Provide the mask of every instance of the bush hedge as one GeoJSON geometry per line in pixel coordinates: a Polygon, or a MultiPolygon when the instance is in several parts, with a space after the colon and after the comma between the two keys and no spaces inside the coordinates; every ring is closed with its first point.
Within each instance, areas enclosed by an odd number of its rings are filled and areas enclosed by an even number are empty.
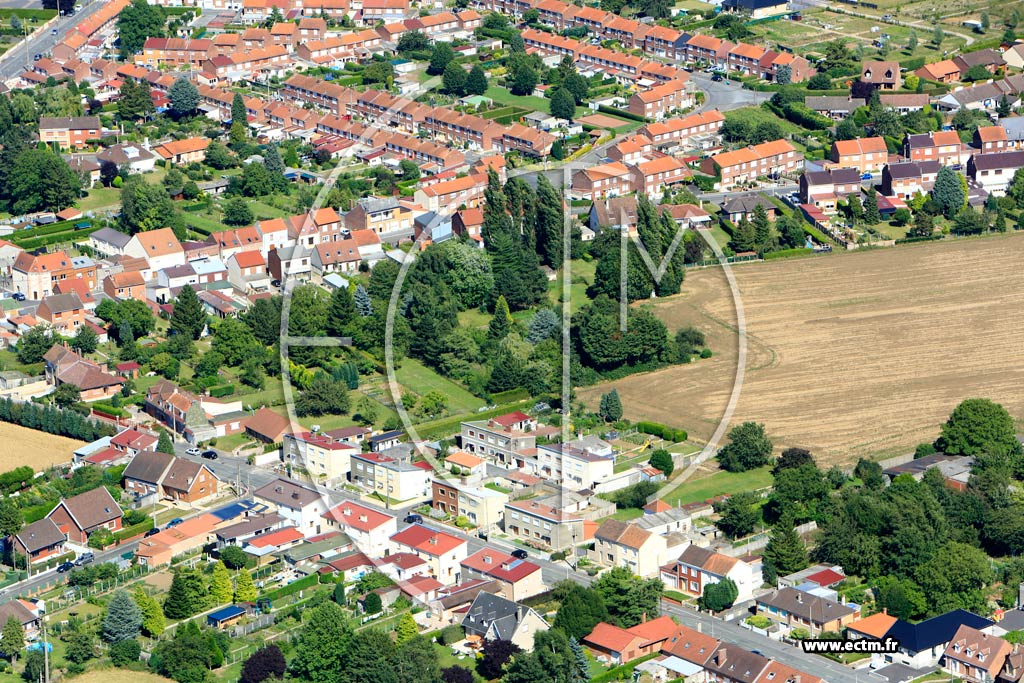
{"type": "Polygon", "coordinates": [[[223,385],[210,388],[209,391],[210,396],[214,398],[218,398],[231,395],[235,392],[235,385],[223,385]]]}
{"type": "Polygon", "coordinates": [[[311,587],[317,585],[319,580],[319,575],[312,574],[280,588],[264,593],[259,597],[267,598],[272,602],[311,587]]]}
{"type": "Polygon", "coordinates": [[[686,430],[679,429],[675,429],[659,423],[643,421],[636,424],[636,427],[639,432],[660,437],[668,441],[675,443],[686,441],[688,437],[686,430]]]}
{"type": "Polygon", "coordinates": [[[123,409],[104,402],[97,402],[95,403],[89,404],[93,411],[95,411],[111,417],[119,417],[123,418],[129,416],[128,412],[123,409]]]}
{"type": "Polygon", "coordinates": [[[791,248],[767,253],[763,255],[764,260],[770,260],[781,259],[812,254],[815,250],[808,248],[791,248]]]}
{"type": "Polygon", "coordinates": [[[646,123],[647,119],[640,115],[634,114],[628,111],[614,108],[603,105],[598,106],[598,112],[607,114],[616,117],[646,123]]]}
{"type": "Polygon", "coordinates": [[[148,517],[145,521],[126,527],[119,531],[113,534],[115,541],[119,543],[123,541],[144,533],[154,527],[154,523],[153,519],[148,517]]]}

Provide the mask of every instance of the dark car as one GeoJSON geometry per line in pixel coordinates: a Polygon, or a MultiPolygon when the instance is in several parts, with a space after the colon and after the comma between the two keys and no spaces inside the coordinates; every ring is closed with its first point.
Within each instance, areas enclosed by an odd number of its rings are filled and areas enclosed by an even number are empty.
{"type": "Polygon", "coordinates": [[[42,58],[42,54],[40,53],[36,53],[33,57],[33,61],[38,61],[42,58]]]}
{"type": "Polygon", "coordinates": [[[723,76],[720,74],[717,74],[717,73],[713,75],[711,80],[714,82],[720,82],[724,80],[723,76]]]}
{"type": "Polygon", "coordinates": [[[26,300],[26,297],[24,293],[18,292],[16,292],[12,294],[12,298],[16,301],[22,302],[26,300]]]}
{"type": "Polygon", "coordinates": [[[270,282],[273,287],[280,288],[282,284],[280,280],[275,279],[270,282]]]}
{"type": "Polygon", "coordinates": [[[94,553],[85,553],[76,559],[74,563],[77,566],[83,566],[87,564],[91,563],[95,561],[95,557],[94,553]]]}
{"type": "Polygon", "coordinates": [[[171,528],[183,523],[184,520],[181,518],[174,518],[167,523],[166,528],[171,528]]]}
{"type": "Polygon", "coordinates": [[[417,514],[409,514],[404,518],[404,522],[410,524],[422,523],[423,519],[421,515],[417,514]]]}
{"type": "Polygon", "coordinates": [[[529,556],[528,552],[523,549],[516,549],[511,551],[510,555],[515,558],[524,560],[528,558],[529,556]]]}
{"type": "Polygon", "coordinates": [[[59,573],[64,573],[69,571],[74,568],[74,564],[70,562],[64,562],[57,566],[56,571],[59,573]]]}
{"type": "Polygon", "coordinates": [[[205,459],[216,460],[218,457],[218,453],[213,450],[206,450],[201,453],[201,457],[205,459]]]}
{"type": "Polygon", "coordinates": [[[155,527],[150,529],[144,534],[144,537],[151,537],[151,536],[155,535],[161,531],[159,528],[155,527]]]}

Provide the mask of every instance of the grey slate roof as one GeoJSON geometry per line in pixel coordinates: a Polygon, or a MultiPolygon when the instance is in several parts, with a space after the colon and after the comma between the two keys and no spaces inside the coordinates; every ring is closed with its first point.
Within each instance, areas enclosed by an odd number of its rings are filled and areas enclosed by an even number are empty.
{"type": "Polygon", "coordinates": [[[27,525],[16,535],[21,544],[31,553],[67,540],[66,536],[49,517],[47,517],[27,525]]]}
{"type": "Polygon", "coordinates": [[[278,478],[254,492],[255,497],[289,509],[300,509],[320,499],[322,495],[316,491],[284,479],[278,478]]]}
{"type": "Polygon", "coordinates": [[[757,206],[762,206],[767,210],[771,211],[776,209],[775,205],[760,193],[745,193],[730,196],[722,203],[722,210],[726,213],[749,213],[754,211],[757,206]]]}
{"type": "Polygon", "coordinates": [[[111,228],[102,228],[90,234],[90,238],[113,245],[119,249],[123,249],[131,239],[131,235],[122,232],[111,228]]]}
{"type": "Polygon", "coordinates": [[[855,608],[807,593],[794,588],[784,588],[757,598],[758,603],[777,608],[802,619],[814,623],[823,623],[855,613],[855,608]]]}
{"type": "Polygon", "coordinates": [[[175,458],[175,455],[152,451],[143,451],[135,455],[122,474],[127,479],[132,479],[154,485],[158,485],[175,458]]]}
{"type": "Polygon", "coordinates": [[[476,635],[482,637],[491,633],[494,637],[506,640],[511,640],[522,621],[531,610],[531,608],[490,593],[481,592],[474,600],[462,623],[468,635],[476,635]]]}

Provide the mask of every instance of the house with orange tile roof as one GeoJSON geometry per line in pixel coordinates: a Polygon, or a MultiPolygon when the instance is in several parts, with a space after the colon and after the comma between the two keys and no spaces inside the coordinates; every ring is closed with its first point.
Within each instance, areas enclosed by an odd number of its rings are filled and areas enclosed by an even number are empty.
{"type": "Polygon", "coordinates": [[[879,173],[888,160],[888,150],[884,139],[879,136],[833,142],[830,153],[830,159],[836,168],[855,168],[861,173],[879,173]]]}
{"type": "Polygon", "coordinates": [[[163,160],[176,165],[184,165],[194,162],[201,162],[205,160],[206,151],[210,141],[207,137],[192,137],[179,140],[173,140],[159,145],[153,149],[163,160]]]}
{"type": "Polygon", "coordinates": [[[644,656],[661,651],[664,645],[669,642],[680,628],[667,614],[650,620],[644,619],[641,623],[627,629],[603,622],[599,622],[590,633],[582,639],[581,643],[589,649],[599,661],[617,665],[626,664],[644,656]]]}
{"type": "Polygon", "coordinates": [[[663,156],[655,159],[642,161],[630,167],[631,176],[633,181],[633,188],[636,192],[646,194],[652,199],[661,196],[666,188],[685,183],[694,175],[689,167],[681,160],[672,156],[663,156]]]}
{"type": "Polygon", "coordinates": [[[257,250],[238,251],[226,259],[225,263],[228,273],[228,281],[239,291],[244,293],[264,291],[268,288],[270,278],[265,260],[261,252],[257,250]]]}
{"type": "Polygon", "coordinates": [[[612,162],[587,168],[574,172],[571,185],[573,196],[593,201],[627,194],[634,189],[634,179],[630,168],[620,162],[612,162]]]}
{"type": "Polygon", "coordinates": [[[719,67],[725,67],[729,50],[732,44],[715,37],[698,33],[692,36],[686,43],[686,61],[691,63],[704,64],[719,67]],[[719,56],[723,51],[725,47],[725,60],[719,61],[719,56]]]}
{"type": "Polygon", "coordinates": [[[729,50],[727,60],[727,66],[729,71],[738,71],[745,74],[754,74],[759,75],[760,60],[762,59],[767,51],[762,47],[740,42],[735,45],[729,50]]]}
{"type": "Polygon", "coordinates": [[[692,114],[682,118],[673,118],[658,122],[646,124],[636,132],[646,137],[657,147],[676,144],[683,145],[689,144],[692,138],[716,136],[724,122],[725,118],[720,111],[714,109],[708,111],[692,114]]]}
{"type": "Polygon", "coordinates": [[[63,250],[38,255],[27,252],[20,252],[15,259],[12,268],[12,286],[15,291],[23,293],[29,299],[38,300],[55,293],[57,284],[65,281],[78,279],[85,282],[89,290],[96,288],[96,264],[89,257],[69,257],[63,250]]]}
{"type": "Polygon", "coordinates": [[[975,131],[973,137],[973,147],[981,154],[1000,152],[1009,150],[1009,145],[1006,130],[1000,125],[993,126],[979,126],[975,131]]]}
{"type": "Polygon", "coordinates": [[[907,134],[903,141],[903,156],[911,161],[938,161],[941,165],[950,166],[963,163],[964,146],[961,142],[956,130],[931,132],[922,134],[907,134]]]}
{"type": "Polygon", "coordinates": [[[926,64],[913,72],[920,78],[941,83],[954,83],[958,81],[961,73],[960,68],[952,59],[948,59],[933,63],[926,64]]]}
{"type": "Polygon", "coordinates": [[[414,201],[429,211],[441,214],[451,214],[462,207],[473,208],[479,206],[483,198],[483,192],[486,187],[486,176],[477,174],[453,179],[418,189],[414,196],[414,201]]]}
{"type": "Polygon", "coordinates": [[[181,265],[185,262],[184,251],[178,239],[170,228],[160,228],[155,230],[140,232],[134,235],[124,248],[124,253],[128,256],[145,259],[153,272],[174,266],[181,265]]]}
{"type": "Polygon", "coordinates": [[[110,274],[103,280],[103,290],[108,297],[115,300],[122,300],[135,299],[141,301],[146,301],[145,279],[139,271],[124,271],[110,274]]]}
{"type": "Polygon", "coordinates": [[[481,473],[485,470],[485,461],[480,458],[465,451],[458,450],[451,453],[444,460],[445,464],[452,468],[459,468],[463,474],[463,476],[481,473]]]}
{"type": "Polygon", "coordinates": [[[200,38],[159,38],[151,37],[146,39],[141,52],[134,56],[135,64],[153,69],[158,69],[165,65],[174,68],[182,67],[198,69],[204,61],[212,56],[215,50],[212,40],[200,38]]]}
{"type": "Polygon", "coordinates": [[[755,181],[759,178],[791,174],[803,169],[804,155],[795,149],[788,141],[780,139],[714,155],[701,161],[701,170],[708,175],[717,176],[716,189],[725,190],[731,189],[741,184],[755,181]]]}
{"type": "Polygon", "coordinates": [[[661,567],[660,576],[667,588],[695,596],[702,596],[705,585],[718,582],[725,578],[729,578],[736,584],[738,591],[737,603],[752,599],[756,589],[760,587],[762,580],[760,567],[706,548],[690,545],[680,555],[677,559],[661,567]]]}
{"type": "Polygon", "coordinates": [[[849,623],[846,628],[846,638],[851,640],[858,639],[865,639],[882,640],[898,620],[897,618],[887,614],[885,610],[869,616],[849,623]]]}
{"type": "Polygon", "coordinates": [[[633,114],[657,121],[664,119],[673,111],[688,108],[694,104],[694,99],[684,79],[678,79],[632,93],[628,103],[628,111],[633,114]]]}
{"type": "Polygon", "coordinates": [[[607,518],[597,529],[594,536],[594,546],[588,553],[588,557],[598,565],[610,567],[626,566],[635,575],[647,578],[659,576],[660,566],[668,560],[666,537],[646,531],[635,524],[607,518]]]}
{"type": "Polygon", "coordinates": [[[768,49],[760,59],[758,64],[761,78],[770,82],[778,81],[779,72],[781,67],[788,67],[790,71],[790,83],[797,83],[804,82],[817,72],[806,58],[787,52],[778,52],[768,49]]]}

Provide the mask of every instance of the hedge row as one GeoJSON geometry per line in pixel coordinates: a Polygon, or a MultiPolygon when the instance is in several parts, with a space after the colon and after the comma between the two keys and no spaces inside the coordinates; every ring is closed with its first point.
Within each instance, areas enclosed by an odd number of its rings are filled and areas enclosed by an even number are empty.
{"type": "Polygon", "coordinates": [[[68,231],[73,231],[76,223],[84,222],[91,223],[91,221],[79,219],[75,221],[61,221],[46,225],[18,230],[11,236],[15,238],[27,238],[48,235],[68,231]]]}
{"type": "Polygon", "coordinates": [[[67,241],[67,242],[84,240],[92,233],[100,229],[99,226],[94,226],[88,229],[76,231],[66,231],[51,235],[26,239],[20,239],[16,237],[12,237],[11,241],[17,246],[27,251],[33,250],[40,247],[67,241]]]}
{"type": "Polygon", "coordinates": [[[640,115],[634,114],[628,111],[606,106],[607,105],[599,105],[598,112],[607,114],[616,117],[646,123],[647,119],[640,115]]]}
{"type": "Polygon", "coordinates": [[[659,423],[645,421],[636,423],[636,427],[639,432],[660,437],[668,441],[675,443],[686,441],[688,437],[686,430],[678,429],[678,430],[659,423]]]}
{"type": "Polygon", "coordinates": [[[154,522],[152,518],[147,518],[144,522],[126,527],[119,531],[114,533],[113,536],[116,542],[121,542],[144,533],[154,527],[154,522]]]}
{"type": "Polygon", "coordinates": [[[943,239],[944,235],[940,234],[936,234],[931,236],[911,237],[898,239],[894,242],[897,244],[908,244],[922,242],[935,241],[943,239]]]}
{"type": "Polygon", "coordinates": [[[235,385],[223,385],[209,389],[209,393],[211,397],[218,398],[231,395],[235,392],[235,385]]]}
{"type": "Polygon", "coordinates": [[[312,574],[280,588],[264,593],[261,597],[274,601],[293,594],[318,584],[319,578],[319,574],[312,574]]]}
{"type": "Polygon", "coordinates": [[[767,253],[763,255],[764,260],[768,260],[781,259],[811,254],[815,251],[810,248],[791,248],[767,253]]]}
{"type": "Polygon", "coordinates": [[[90,404],[90,407],[95,411],[111,417],[122,417],[120,418],[128,417],[128,412],[120,408],[114,406],[108,403],[100,402],[90,404]]]}

